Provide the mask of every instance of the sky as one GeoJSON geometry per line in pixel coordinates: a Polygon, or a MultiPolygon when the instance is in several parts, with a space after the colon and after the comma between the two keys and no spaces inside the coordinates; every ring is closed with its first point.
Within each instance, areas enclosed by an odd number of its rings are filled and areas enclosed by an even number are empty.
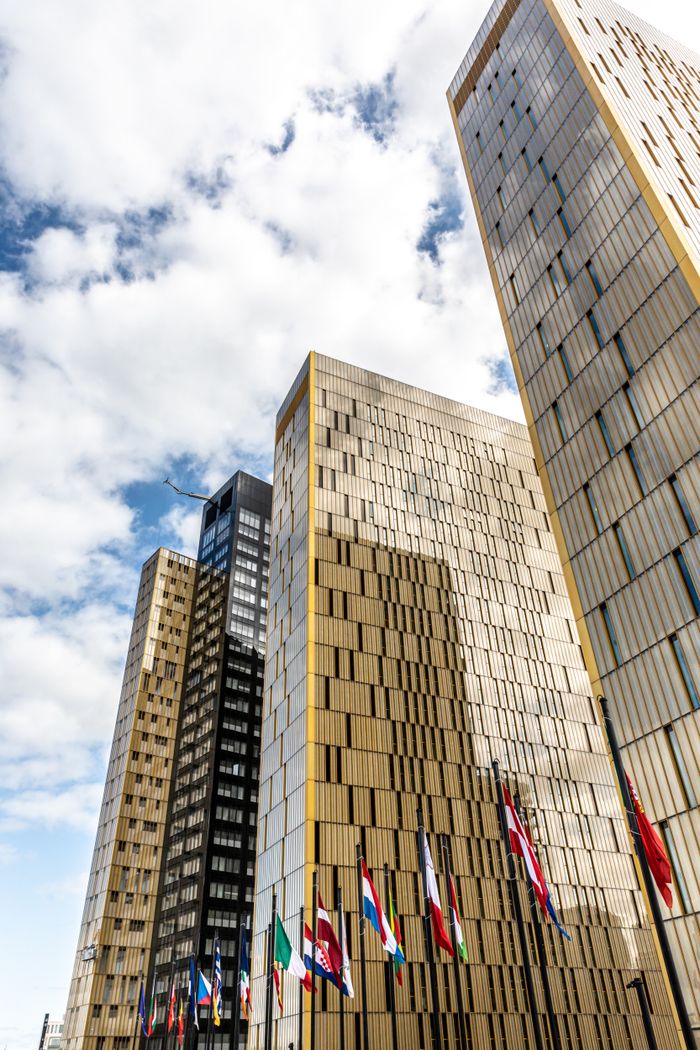
{"type": "MultiPolygon", "coordinates": [[[[476,0],[358,0],[351,4],[161,0],[34,0],[0,7],[0,483],[2,487],[0,589],[0,1050],[36,1050],[44,1011],[61,1014],[65,1006],[140,566],[158,544],[193,553],[200,511],[161,484],[167,475],[184,488],[210,492],[239,467],[269,478],[275,412],[310,348],[516,419],[523,419],[444,94],[487,9],[476,0]]],[[[634,11],[698,49],[700,17],[686,0],[633,0],[634,11]]]]}

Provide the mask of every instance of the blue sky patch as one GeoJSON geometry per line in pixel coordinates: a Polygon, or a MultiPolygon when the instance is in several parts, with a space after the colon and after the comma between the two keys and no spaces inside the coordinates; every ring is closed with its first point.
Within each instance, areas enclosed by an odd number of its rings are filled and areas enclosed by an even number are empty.
{"type": "Polygon", "coordinates": [[[446,234],[459,229],[463,226],[463,200],[453,180],[444,190],[440,197],[429,202],[426,222],[422,233],[416,247],[419,252],[423,252],[429,255],[433,262],[439,263],[439,257],[440,239],[446,234]]]}
{"type": "Polygon", "coordinates": [[[495,396],[504,392],[517,393],[517,385],[513,369],[509,359],[505,356],[493,356],[483,359],[490,375],[490,383],[487,389],[488,394],[495,396]]]}

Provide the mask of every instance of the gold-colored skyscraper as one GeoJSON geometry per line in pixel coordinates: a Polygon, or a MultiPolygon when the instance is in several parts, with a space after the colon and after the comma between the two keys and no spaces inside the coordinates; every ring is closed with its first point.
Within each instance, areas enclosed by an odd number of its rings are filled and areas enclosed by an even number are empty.
{"type": "Polygon", "coordinates": [[[129,1050],[136,1028],[140,981],[148,972],[169,798],[184,665],[197,562],[171,551],[160,548],[143,566],[123,683],[62,1037],[62,1050],[129,1050]]]}
{"type": "MultiPolygon", "coordinates": [[[[277,421],[273,490],[268,640],[264,701],[253,949],[253,1014],[249,1050],[263,1048],[264,948],[274,886],[289,939],[299,947],[299,907],[310,921],[312,871],[316,868],[325,905],[330,909],[339,884],[344,892],[356,1000],[347,1003],[346,1046],[360,1046],[358,908],[354,845],[359,841],[381,895],[383,862],[391,866],[408,962],[398,1001],[399,1046],[415,1049],[431,1045],[416,836],[416,810],[420,802],[437,866],[439,832],[449,833],[469,962],[461,968],[470,1047],[531,1047],[519,950],[510,912],[490,764],[498,757],[512,792],[518,791],[532,813],[535,841],[570,943],[547,923],[545,942],[563,1046],[630,1050],[644,1044],[640,1018],[625,984],[642,970],[651,993],[657,1038],[665,1050],[677,1044],[635,874],[615,787],[525,426],[312,353],[280,409],[277,421]]],[[[370,1045],[391,1046],[383,955],[377,934],[367,929],[370,1045]]],[[[273,1048],[298,1047],[299,981],[283,974],[284,1015],[274,1006],[273,1048]]],[[[338,1048],[338,992],[319,980],[316,1047],[338,1048]]],[[[454,965],[438,963],[439,1009],[446,1047],[457,1046],[454,965]]],[[[305,1048],[309,1046],[310,996],[304,995],[305,1048]]]]}
{"type": "Polygon", "coordinates": [[[447,93],[551,519],[593,691],[609,697],[624,746],[623,758],[664,841],[674,873],[674,908],[666,923],[692,1025],[700,1034],[700,539],[700,405],[698,380],[700,356],[700,58],[609,0],[496,0],[447,93]]]}

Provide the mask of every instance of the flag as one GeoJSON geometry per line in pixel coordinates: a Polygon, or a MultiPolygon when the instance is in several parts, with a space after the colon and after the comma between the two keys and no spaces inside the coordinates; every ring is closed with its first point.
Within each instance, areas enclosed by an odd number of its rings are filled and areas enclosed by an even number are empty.
{"type": "Polygon", "coordinates": [[[454,955],[453,948],[444,926],[443,917],[436,878],[427,838],[427,834],[423,830],[424,856],[424,861],[426,876],[426,886],[430,909],[431,922],[434,938],[436,945],[446,951],[450,956],[454,955]]]}
{"type": "Polygon", "coordinates": [[[503,790],[506,814],[506,819],[512,851],[523,858],[527,872],[535,894],[543,911],[550,917],[562,935],[571,940],[570,936],[561,926],[556,915],[544,877],[538,862],[533,848],[518,816],[507,788],[503,784],[503,790]]]}
{"type": "Polygon", "coordinates": [[[250,978],[246,939],[246,930],[244,926],[241,930],[240,974],[240,999],[243,1016],[247,1021],[249,1008],[252,1014],[252,1006],[250,990],[250,978]]]}
{"type": "Polygon", "coordinates": [[[144,1036],[148,1036],[148,1032],[147,1028],[146,1019],[145,991],[143,978],[142,977],[140,992],[138,1017],[140,1018],[142,1031],[144,1036]]]}
{"type": "Polygon", "coordinates": [[[167,1033],[171,1032],[175,1022],[175,1015],[176,999],[174,979],[171,984],[170,996],[169,1000],[167,1022],[167,1033]]]}
{"type": "Polygon", "coordinates": [[[337,986],[341,983],[340,978],[343,962],[342,951],[329,916],[326,910],[319,891],[317,895],[317,940],[325,945],[332,969],[337,979],[337,986]]]}
{"type": "Polygon", "coordinates": [[[185,1025],[183,1003],[181,996],[179,1000],[179,1005],[177,1025],[177,1042],[179,1046],[182,1046],[184,1041],[184,1023],[185,1025]]]}
{"type": "Polygon", "coordinates": [[[215,936],[214,943],[214,975],[212,996],[213,1008],[213,1021],[215,1026],[220,1026],[221,1022],[222,1004],[222,980],[221,969],[220,946],[218,936],[215,936]]]}
{"type": "Polygon", "coordinates": [[[196,992],[196,981],[194,956],[190,956],[188,988],[188,1012],[196,1028],[199,1029],[199,1025],[197,1009],[196,992]]]}
{"type": "Polygon", "coordinates": [[[350,998],[354,998],[354,990],[351,978],[350,969],[350,963],[347,945],[347,940],[345,924],[344,913],[341,908],[340,917],[340,937],[342,952],[342,989],[344,994],[350,998]]]}
{"type": "Polygon", "coordinates": [[[147,1037],[153,1036],[157,1023],[156,983],[156,976],[154,972],[149,1013],[147,1021],[147,1037]]]}
{"type": "Polygon", "coordinates": [[[366,918],[368,918],[375,931],[379,933],[385,951],[401,963],[405,962],[403,954],[397,943],[386,917],[383,912],[376,890],[369,875],[364,859],[362,859],[363,895],[363,911],[366,918]]]}
{"type": "Polygon", "coordinates": [[[668,907],[672,908],[673,901],[671,888],[672,880],[672,874],[670,864],[661,839],[648,818],[630,778],[626,772],[627,781],[639,829],[641,840],[650,870],[661,895],[668,907]]]}
{"type": "Polygon", "coordinates": [[[331,982],[338,988],[340,981],[339,977],[334,970],[328,952],[322,943],[317,939],[314,946],[315,950],[312,954],[312,947],[313,941],[312,932],[306,923],[304,929],[304,963],[307,971],[315,971],[316,975],[331,982]]]}
{"type": "Polygon", "coordinates": [[[277,968],[277,964],[275,962],[273,969],[273,975],[280,1014],[283,1014],[283,1002],[281,994],[281,989],[279,973],[277,968]]]}
{"type": "Polygon", "coordinates": [[[196,1001],[197,1001],[197,1005],[209,1005],[211,1002],[211,985],[200,969],[198,972],[198,981],[196,1001]]]}
{"type": "Polygon", "coordinates": [[[298,953],[292,946],[286,934],[281,918],[277,914],[276,921],[275,944],[275,960],[280,963],[283,969],[297,977],[309,992],[311,989],[311,980],[303,961],[298,953]]]}
{"type": "Polygon", "coordinates": [[[468,962],[468,955],[466,945],[464,941],[460,918],[457,905],[456,895],[454,881],[450,872],[450,885],[451,907],[452,909],[458,955],[463,961],[468,962]]]}
{"type": "MultiPolygon", "coordinates": [[[[395,937],[397,945],[401,951],[403,943],[401,930],[393,899],[390,894],[389,901],[389,920],[391,930],[395,937]]],[[[403,977],[401,965],[397,958],[394,958],[394,968],[399,986],[403,986],[403,977]]]]}

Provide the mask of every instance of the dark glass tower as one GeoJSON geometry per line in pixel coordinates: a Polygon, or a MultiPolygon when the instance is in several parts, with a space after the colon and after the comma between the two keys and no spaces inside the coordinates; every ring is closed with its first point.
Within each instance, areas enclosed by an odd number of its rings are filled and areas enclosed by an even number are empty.
{"type": "MultiPolygon", "coordinates": [[[[259,753],[268,589],[271,486],[239,471],[214,495],[203,511],[198,565],[175,759],[174,779],[165,840],[165,852],[151,970],[156,969],[160,1019],[166,1018],[171,972],[179,989],[186,990],[189,959],[193,953],[210,976],[213,939],[217,931],[220,936],[224,1006],[222,1025],[212,1032],[212,1047],[230,1046],[232,1005],[236,998],[236,954],[240,924],[251,926],[255,863],[259,753]]],[[[208,1008],[201,1008],[200,1029],[202,1040],[208,1023],[208,1008]]],[[[246,1023],[241,1022],[240,1046],[245,1047],[246,1023]]],[[[163,1027],[157,1043],[163,1047],[163,1027]]]]}

